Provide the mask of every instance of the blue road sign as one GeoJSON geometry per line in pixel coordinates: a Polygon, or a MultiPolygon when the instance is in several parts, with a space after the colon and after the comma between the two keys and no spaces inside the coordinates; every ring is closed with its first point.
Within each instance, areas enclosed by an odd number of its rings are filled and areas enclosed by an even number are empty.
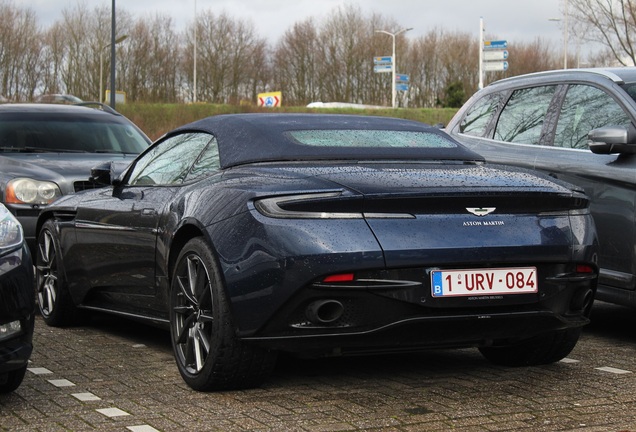
{"type": "Polygon", "coordinates": [[[404,83],[399,83],[401,84],[396,84],[396,90],[399,91],[408,91],[408,84],[404,83]]]}
{"type": "Polygon", "coordinates": [[[506,40],[495,40],[493,41],[484,41],[484,49],[505,49],[508,47],[507,42],[506,40]]]}
{"type": "Polygon", "coordinates": [[[374,64],[390,64],[393,62],[392,57],[393,56],[381,56],[379,57],[374,57],[374,64]]]}
{"type": "Polygon", "coordinates": [[[405,74],[396,74],[396,82],[409,82],[409,75],[405,74]]]}

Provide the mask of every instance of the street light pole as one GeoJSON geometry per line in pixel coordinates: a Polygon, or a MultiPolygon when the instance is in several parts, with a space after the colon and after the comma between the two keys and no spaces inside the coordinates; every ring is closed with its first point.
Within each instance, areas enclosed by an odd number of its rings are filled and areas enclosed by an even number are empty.
{"type": "Polygon", "coordinates": [[[193,102],[196,103],[197,101],[197,26],[198,22],[197,17],[197,4],[196,0],[194,0],[194,46],[193,51],[194,49],[193,56],[193,102]]]}
{"type": "Polygon", "coordinates": [[[568,41],[569,37],[568,20],[568,0],[564,0],[564,19],[556,18],[550,18],[549,21],[558,22],[563,21],[564,25],[563,32],[564,33],[563,38],[563,68],[567,70],[568,61],[567,63],[568,51],[568,41]]]}
{"type": "MultiPolygon", "coordinates": [[[[110,42],[109,44],[100,47],[100,81],[99,96],[98,100],[99,102],[103,102],[104,100],[103,85],[103,54],[105,49],[111,46],[110,42]]],[[[117,44],[121,42],[126,39],[129,35],[123,35],[115,40],[115,44],[117,44]]]]}
{"type": "Polygon", "coordinates": [[[568,0],[564,0],[565,5],[564,8],[564,19],[565,17],[564,26],[564,69],[567,69],[568,46],[568,30],[569,32],[568,25],[568,0]]]}
{"type": "Polygon", "coordinates": [[[394,33],[383,30],[376,30],[376,33],[383,33],[388,35],[392,37],[392,108],[396,109],[396,70],[397,66],[396,57],[396,36],[408,31],[412,30],[414,28],[404,28],[394,33]]]}
{"type": "Polygon", "coordinates": [[[111,30],[111,70],[110,76],[111,80],[110,103],[111,108],[115,109],[116,103],[116,48],[116,36],[115,38],[116,30],[116,1],[112,0],[112,7],[111,30]]]}

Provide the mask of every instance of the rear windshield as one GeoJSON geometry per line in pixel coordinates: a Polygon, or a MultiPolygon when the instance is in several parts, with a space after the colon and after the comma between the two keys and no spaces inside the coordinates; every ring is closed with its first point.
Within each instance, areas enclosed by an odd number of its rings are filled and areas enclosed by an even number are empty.
{"type": "Polygon", "coordinates": [[[430,133],[414,131],[379,130],[298,130],[287,132],[287,135],[298,143],[309,146],[330,147],[350,147],[373,148],[456,148],[456,144],[440,135],[430,133]]]}
{"type": "Polygon", "coordinates": [[[87,119],[69,121],[59,120],[24,120],[9,119],[0,121],[0,151],[6,152],[34,151],[108,153],[123,153],[138,154],[148,147],[148,143],[135,127],[129,124],[112,122],[94,121],[87,119]]]}

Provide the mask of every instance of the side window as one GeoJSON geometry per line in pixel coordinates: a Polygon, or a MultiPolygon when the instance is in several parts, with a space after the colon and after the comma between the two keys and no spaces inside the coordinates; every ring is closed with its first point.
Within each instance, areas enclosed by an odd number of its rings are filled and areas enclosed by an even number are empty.
{"type": "Polygon", "coordinates": [[[556,86],[542,86],[538,87],[527,88],[514,91],[502,112],[499,118],[494,137],[497,140],[509,142],[516,142],[528,144],[539,144],[542,130],[548,108],[556,90],[556,86]]]}
{"type": "Polygon", "coordinates": [[[191,181],[208,176],[220,170],[220,163],[217,140],[213,137],[207,146],[199,156],[192,167],[188,175],[186,176],[185,181],[191,181]]]}
{"type": "Polygon", "coordinates": [[[477,101],[466,113],[459,126],[459,132],[467,135],[474,136],[483,137],[490,122],[494,114],[496,113],[498,105],[501,99],[501,94],[498,93],[485,96],[477,101]]]}
{"type": "Polygon", "coordinates": [[[598,88],[586,85],[571,85],[569,87],[560,112],[554,139],[554,146],[568,148],[587,149],[587,136],[590,131],[596,128],[612,125],[630,125],[629,117],[613,98],[598,88]]]}
{"type": "Polygon", "coordinates": [[[172,185],[182,183],[188,172],[212,137],[208,134],[202,133],[183,133],[166,139],[159,143],[137,160],[129,178],[129,185],[172,185]]]}

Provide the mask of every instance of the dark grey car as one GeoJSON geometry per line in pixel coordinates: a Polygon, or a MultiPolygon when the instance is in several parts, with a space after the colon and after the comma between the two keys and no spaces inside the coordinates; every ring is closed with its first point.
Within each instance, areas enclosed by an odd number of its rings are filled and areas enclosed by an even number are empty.
{"type": "Polygon", "coordinates": [[[636,307],[636,128],[636,68],[616,68],[610,69],[566,70],[545,72],[505,79],[492,84],[477,93],[464,105],[447,126],[447,132],[461,142],[484,156],[488,161],[541,170],[555,177],[581,186],[592,200],[591,210],[596,223],[600,242],[599,262],[601,268],[597,299],[636,307]],[[588,146],[590,137],[594,144],[588,146]]]}
{"type": "Polygon", "coordinates": [[[122,170],[142,151],[149,146],[150,140],[128,119],[106,106],[93,107],[46,104],[0,104],[0,195],[3,203],[17,218],[23,227],[27,243],[32,250],[35,244],[35,222],[40,211],[60,196],[96,187],[88,181],[91,168],[105,161],[114,161],[117,168],[122,170]]]}

